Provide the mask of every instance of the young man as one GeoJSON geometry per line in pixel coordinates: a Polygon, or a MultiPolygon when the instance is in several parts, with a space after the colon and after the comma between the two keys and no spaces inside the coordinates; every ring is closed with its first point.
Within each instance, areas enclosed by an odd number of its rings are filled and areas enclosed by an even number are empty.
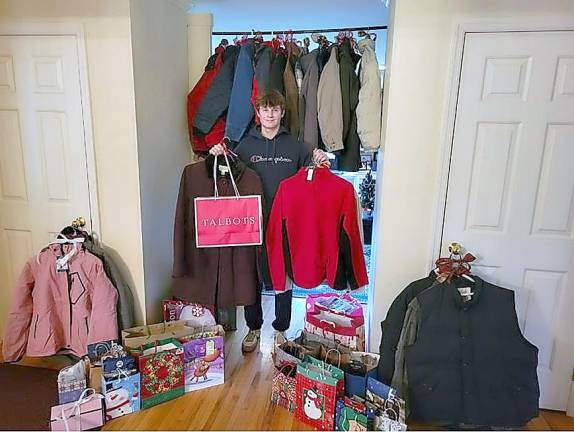
{"type": "MultiPolygon", "coordinates": [[[[285,114],[285,100],[282,94],[274,89],[259,96],[256,101],[256,111],[261,123],[260,127],[254,126],[245,138],[240,142],[235,151],[243,162],[258,173],[263,184],[265,209],[263,209],[265,217],[269,215],[276,192],[281,181],[297,173],[299,169],[310,164],[312,159],[316,164],[328,163],[328,156],[320,150],[315,149],[312,156],[303,143],[296,140],[281,124],[281,120],[285,114]]],[[[260,287],[256,287],[257,292],[256,303],[245,307],[245,317],[249,330],[242,343],[242,352],[251,352],[255,350],[259,343],[263,317],[260,287]]],[[[285,291],[275,295],[275,319],[272,324],[275,330],[275,342],[279,343],[285,339],[284,332],[289,328],[291,316],[292,297],[291,282],[287,281],[289,285],[285,291]]],[[[259,265],[262,271],[265,287],[271,287],[265,246],[259,265]]],[[[216,145],[210,150],[211,154],[223,154],[223,146],[216,145]]]]}

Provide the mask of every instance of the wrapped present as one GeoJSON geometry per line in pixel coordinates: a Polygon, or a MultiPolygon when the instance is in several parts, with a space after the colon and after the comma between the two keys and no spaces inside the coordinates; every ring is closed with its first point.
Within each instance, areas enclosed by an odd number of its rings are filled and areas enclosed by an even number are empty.
{"type": "Polygon", "coordinates": [[[123,374],[115,378],[111,379],[102,378],[101,384],[102,392],[105,398],[106,412],[106,419],[107,421],[124,415],[139,411],[141,399],[140,394],[140,374],[136,373],[131,375],[123,374]]]}
{"type": "Polygon", "coordinates": [[[225,333],[221,325],[198,329],[196,333],[181,339],[183,343],[184,357],[185,387],[185,391],[189,392],[218,385],[223,384],[225,376],[224,371],[224,337],[225,333]]]}
{"type": "Polygon", "coordinates": [[[58,375],[58,387],[59,403],[64,404],[77,401],[87,387],[87,365],[89,368],[89,364],[83,360],[81,360],[73,365],[63,368],[58,375]]]}
{"type": "Polygon", "coordinates": [[[100,428],[105,424],[103,397],[101,394],[96,393],[94,389],[88,388],[83,391],[77,401],[72,402],[56,406],[51,408],[51,431],[85,431],[100,428]]]}
{"type": "Polygon", "coordinates": [[[296,400],[296,365],[288,364],[281,367],[275,367],[272,382],[272,387],[271,400],[273,404],[283,407],[291,412],[295,412],[296,400]]]}
{"type": "Polygon", "coordinates": [[[343,398],[344,375],[343,371],[336,367],[308,356],[297,366],[296,385],[296,398],[295,417],[307,424],[319,430],[334,430],[334,419],[337,399],[343,398]]]}
{"type": "Polygon", "coordinates": [[[141,408],[144,409],[148,408],[183,395],[185,391],[184,368],[184,357],[182,344],[176,339],[171,338],[151,343],[130,351],[136,358],[139,366],[141,384],[140,386],[141,408]]]}

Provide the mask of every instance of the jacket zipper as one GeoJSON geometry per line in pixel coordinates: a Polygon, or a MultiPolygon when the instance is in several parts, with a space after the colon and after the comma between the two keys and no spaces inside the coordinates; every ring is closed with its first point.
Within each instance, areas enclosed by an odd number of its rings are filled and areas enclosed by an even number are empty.
{"type": "Polygon", "coordinates": [[[39,316],[40,315],[36,315],[36,317],[34,327],[34,331],[33,336],[35,340],[36,337],[37,327],[39,316]]]}
{"type": "Polygon", "coordinates": [[[88,318],[86,317],[84,319],[85,321],[86,331],[88,335],[89,333],[88,318]]]}
{"type": "Polygon", "coordinates": [[[72,313],[73,307],[71,298],[72,280],[69,271],[66,271],[67,280],[68,284],[68,290],[69,310],[69,317],[70,315],[69,324],[69,341],[73,340],[72,339],[72,324],[73,318],[72,313]]]}

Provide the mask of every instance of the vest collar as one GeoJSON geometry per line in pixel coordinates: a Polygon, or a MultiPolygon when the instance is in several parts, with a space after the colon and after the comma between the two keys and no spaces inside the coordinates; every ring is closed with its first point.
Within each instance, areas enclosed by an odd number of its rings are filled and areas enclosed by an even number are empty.
{"type": "Polygon", "coordinates": [[[465,310],[475,306],[479,301],[483,288],[484,281],[480,278],[474,275],[472,277],[475,281],[474,285],[468,280],[462,277],[458,278],[455,282],[447,285],[448,289],[450,289],[452,293],[453,299],[457,307],[461,308],[465,310]],[[462,287],[472,287],[472,292],[473,294],[470,299],[471,300],[465,301],[457,289],[462,287]]]}

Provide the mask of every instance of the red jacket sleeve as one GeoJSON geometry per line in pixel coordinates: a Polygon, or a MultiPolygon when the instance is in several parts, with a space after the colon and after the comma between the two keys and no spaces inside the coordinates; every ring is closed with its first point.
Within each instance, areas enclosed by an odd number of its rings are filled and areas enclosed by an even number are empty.
{"type": "Polygon", "coordinates": [[[361,236],[357,211],[357,205],[354,190],[350,187],[345,197],[345,200],[343,206],[343,228],[349,238],[350,244],[350,249],[352,265],[352,270],[359,288],[368,284],[368,279],[361,236]]]}
{"type": "Polygon", "coordinates": [[[285,291],[286,279],[285,257],[284,256],[282,236],[283,210],[283,189],[281,184],[274,199],[268,222],[266,233],[266,243],[268,256],[269,268],[274,290],[280,292],[285,291]]]}
{"type": "MultiPolygon", "coordinates": [[[[16,288],[14,291],[9,314],[8,313],[7,324],[3,344],[3,357],[4,361],[18,361],[25,354],[27,345],[33,310],[33,304],[32,293],[35,283],[35,279],[30,260],[26,264],[19,277],[16,288]]],[[[33,257],[31,260],[37,258],[33,257]]]]}

